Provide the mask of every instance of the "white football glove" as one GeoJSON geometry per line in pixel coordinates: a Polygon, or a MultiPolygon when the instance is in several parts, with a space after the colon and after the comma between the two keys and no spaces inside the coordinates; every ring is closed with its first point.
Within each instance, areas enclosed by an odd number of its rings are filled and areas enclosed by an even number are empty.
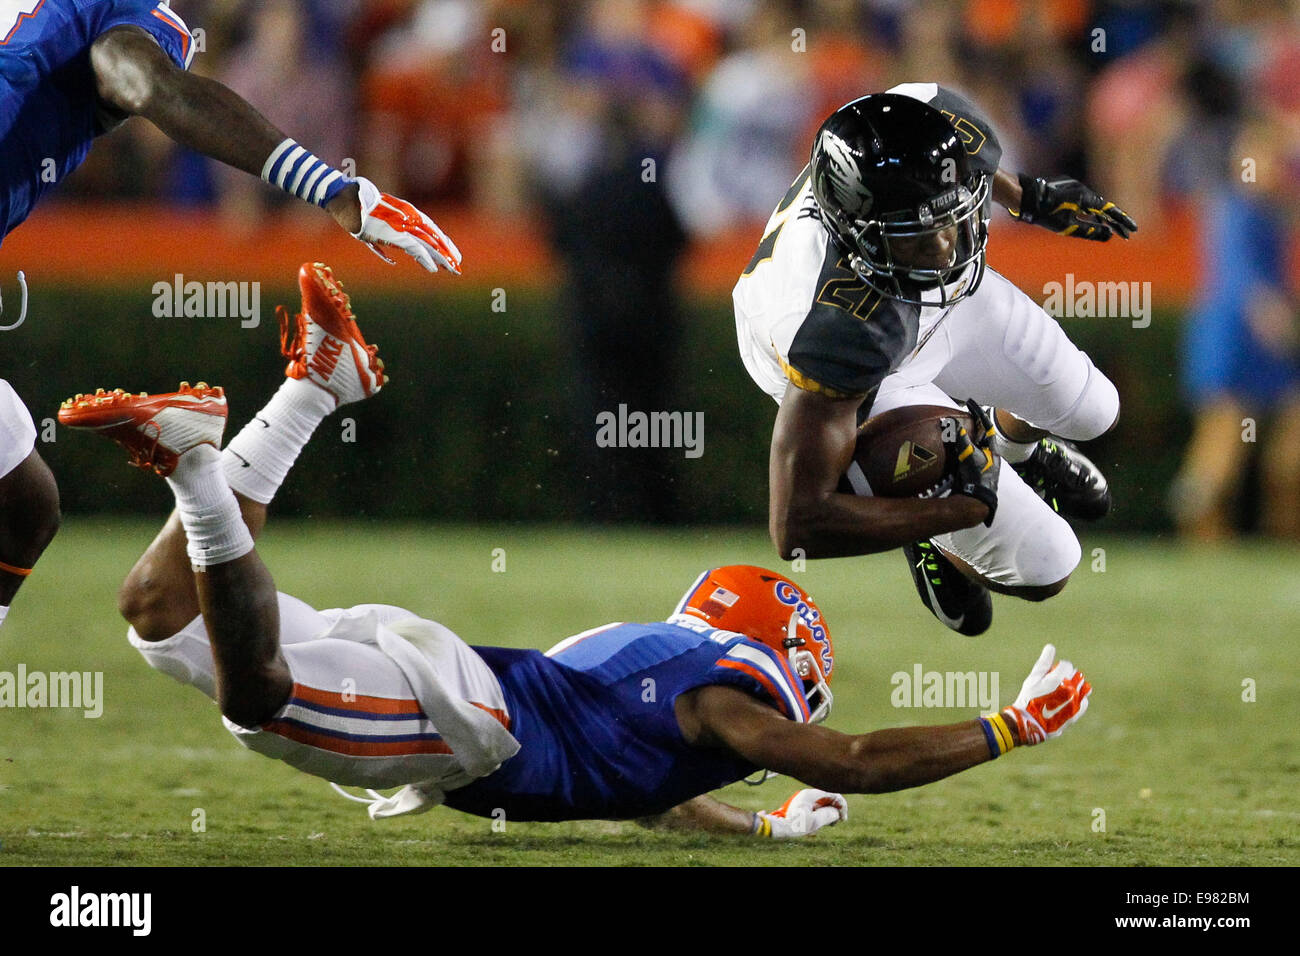
{"type": "Polygon", "coordinates": [[[396,264],[394,260],[380,250],[379,246],[395,246],[410,255],[429,272],[436,273],[440,266],[457,275],[461,273],[461,254],[450,238],[426,215],[409,202],[381,192],[372,182],[363,177],[357,177],[362,223],[360,231],[353,234],[387,263],[396,264]]]}
{"type": "Polygon", "coordinates": [[[847,803],[842,795],[811,788],[798,790],[778,810],[757,812],[758,824],[757,835],[777,839],[786,839],[808,836],[825,826],[831,826],[847,819],[847,803]]]}
{"type": "Polygon", "coordinates": [[[1002,713],[1017,723],[1020,745],[1033,745],[1060,735],[1064,729],[1085,713],[1092,688],[1081,672],[1077,671],[1069,661],[1055,662],[1055,647],[1051,644],[1047,644],[1023,685],[1014,704],[1004,709],[1002,713]]]}

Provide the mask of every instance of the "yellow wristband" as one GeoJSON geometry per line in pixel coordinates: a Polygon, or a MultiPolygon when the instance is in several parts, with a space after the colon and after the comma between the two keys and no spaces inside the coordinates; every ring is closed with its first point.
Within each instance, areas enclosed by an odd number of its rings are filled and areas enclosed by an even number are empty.
{"type": "Polygon", "coordinates": [[[772,833],[771,822],[766,816],[760,813],[755,813],[755,827],[753,831],[754,835],[763,838],[771,837],[772,833]]]}
{"type": "Polygon", "coordinates": [[[1014,736],[1005,718],[1000,712],[991,716],[998,736],[1001,748],[1003,753],[1010,750],[1016,745],[1014,736]]]}
{"type": "Polygon", "coordinates": [[[996,746],[998,756],[1004,754],[1015,746],[1015,740],[1003,716],[999,713],[984,715],[981,719],[986,722],[986,726],[991,733],[986,734],[992,744],[996,746]]]}

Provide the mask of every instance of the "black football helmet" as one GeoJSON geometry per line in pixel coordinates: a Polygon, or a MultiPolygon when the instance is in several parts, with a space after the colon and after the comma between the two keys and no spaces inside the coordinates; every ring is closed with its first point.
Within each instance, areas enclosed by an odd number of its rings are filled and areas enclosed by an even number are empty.
{"type": "Polygon", "coordinates": [[[938,110],[907,95],[882,93],[864,96],[838,109],[819,128],[810,155],[812,187],[823,223],[849,258],[850,266],[870,286],[887,297],[919,305],[947,306],[974,293],[983,277],[988,230],[989,176],[973,171],[958,132],[938,110]],[[943,265],[935,265],[932,258],[946,245],[949,252],[943,265]],[[922,299],[927,290],[936,290],[939,296],[922,299]],[[948,286],[964,278],[956,290],[948,286]]]}

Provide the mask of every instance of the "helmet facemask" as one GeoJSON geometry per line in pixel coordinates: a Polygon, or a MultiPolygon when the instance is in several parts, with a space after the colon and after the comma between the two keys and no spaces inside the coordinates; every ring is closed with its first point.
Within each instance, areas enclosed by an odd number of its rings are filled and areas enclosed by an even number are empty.
{"type": "Polygon", "coordinates": [[[807,640],[798,636],[799,615],[797,610],[791,613],[783,644],[788,650],[790,664],[796,675],[804,682],[805,696],[810,709],[809,723],[820,723],[829,716],[833,703],[833,695],[816,654],[809,650],[807,640]]]}
{"type": "Polygon", "coordinates": [[[839,210],[820,207],[824,224],[849,255],[849,265],[869,287],[887,297],[919,306],[947,307],[974,293],[983,278],[988,230],[987,204],[991,181],[984,175],[974,175],[961,185],[909,211],[887,214],[875,220],[851,220],[839,210]],[[950,260],[942,266],[919,267],[905,261],[909,256],[899,252],[899,241],[923,247],[927,240],[949,229],[956,230],[950,260]],[[952,293],[947,287],[961,278],[972,265],[975,271],[952,293]],[[924,296],[933,289],[939,296],[924,296]]]}

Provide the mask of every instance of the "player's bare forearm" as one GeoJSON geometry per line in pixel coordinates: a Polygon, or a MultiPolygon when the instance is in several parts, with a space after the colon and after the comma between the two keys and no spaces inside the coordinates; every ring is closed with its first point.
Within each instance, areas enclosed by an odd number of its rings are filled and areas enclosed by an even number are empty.
{"type": "Polygon", "coordinates": [[[690,692],[677,713],[686,738],[699,745],[721,747],[758,766],[789,775],[813,787],[844,793],[882,793],[925,785],[991,760],[986,736],[978,719],[944,726],[894,728],[861,735],[847,735],[825,727],[788,721],[767,705],[734,688],[714,686],[690,692]]]}
{"type": "MultiPolygon", "coordinates": [[[[179,69],[146,33],[132,26],[109,30],[91,46],[91,59],[100,98],[118,111],[147,119],[175,142],[254,176],[260,176],[266,160],[286,136],[255,108],[220,82],[179,69]]],[[[357,187],[354,183],[342,189],[324,208],[349,232],[356,233],[363,225],[357,187]]]]}
{"type": "MultiPolygon", "coordinates": [[[[172,140],[258,178],[281,145],[291,140],[248,103],[220,83],[179,69],[144,30],[126,25],[108,31],[91,44],[90,57],[98,95],[104,106],[124,116],[138,115],[150,120],[172,140]]],[[[304,200],[322,204],[340,225],[387,261],[394,262],[381,248],[394,247],[411,256],[430,273],[445,268],[459,276],[462,258],[454,243],[428,216],[407,202],[382,192],[364,177],[351,182],[337,170],[321,175],[329,167],[304,148],[279,155],[277,184],[304,200]],[[293,164],[298,176],[287,181],[287,168],[293,164]]]]}
{"type": "Polygon", "coordinates": [[[934,499],[873,497],[831,492],[819,497],[799,493],[779,519],[773,516],[773,536],[784,560],[792,560],[799,548],[805,558],[836,558],[877,553],[901,547],[909,543],[975,526],[985,519],[989,508],[975,499],[960,495],[934,499]]]}
{"type": "Polygon", "coordinates": [[[91,46],[91,61],[100,98],[122,112],[146,118],[174,141],[219,161],[259,177],[264,161],[286,136],[243,99],[219,82],[179,69],[148,34],[136,28],[124,27],[108,31],[91,46]]]}
{"type": "Polygon", "coordinates": [[[979,720],[939,726],[919,726],[887,729],[853,737],[850,747],[855,757],[867,770],[866,782],[870,787],[856,792],[883,793],[921,786],[966,770],[991,759],[988,743],[979,720]]]}
{"type": "Polygon", "coordinates": [[[915,541],[977,525],[987,517],[988,507],[974,498],[959,495],[933,499],[867,497],[836,491],[850,463],[857,436],[858,399],[840,399],[809,392],[790,385],[774,426],[769,465],[769,521],[772,540],[785,560],[795,557],[797,548],[808,558],[844,557],[890,550],[915,541]]]}
{"type": "Polygon", "coordinates": [[[715,833],[748,834],[753,833],[755,816],[753,812],[734,807],[707,795],[701,795],[656,816],[636,821],[643,826],[652,829],[683,831],[699,831],[715,833]]]}
{"type": "Polygon", "coordinates": [[[1017,176],[999,168],[993,177],[992,188],[992,194],[994,201],[1011,211],[1018,212],[1022,199],[1023,190],[1017,176]]]}

